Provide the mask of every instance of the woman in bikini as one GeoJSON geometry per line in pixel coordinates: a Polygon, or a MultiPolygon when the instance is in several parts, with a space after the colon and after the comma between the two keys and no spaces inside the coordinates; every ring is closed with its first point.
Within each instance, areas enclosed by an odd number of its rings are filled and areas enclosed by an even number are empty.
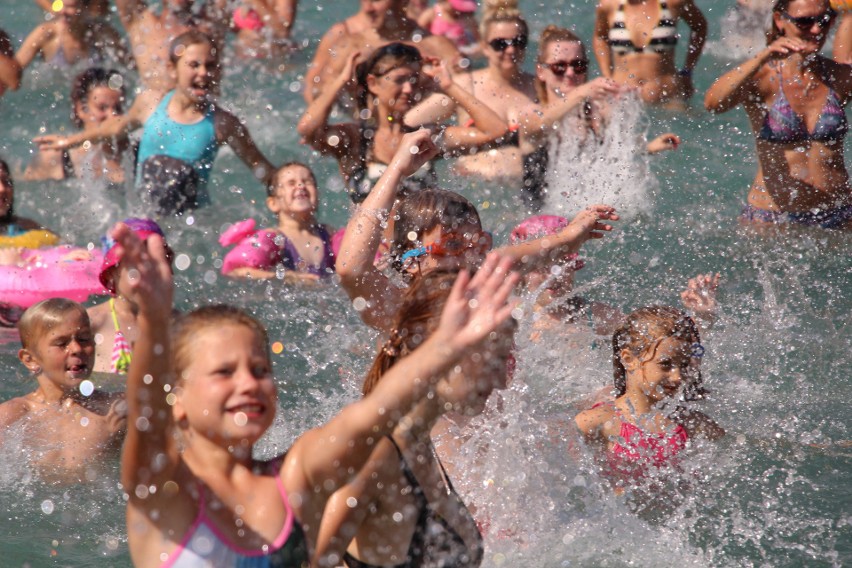
{"type": "Polygon", "coordinates": [[[763,224],[788,222],[826,228],[852,228],[852,189],[843,156],[844,139],[849,126],[844,110],[852,93],[852,68],[819,55],[835,17],[827,0],[778,0],[772,10],[772,27],[767,38],[768,46],[754,57],[719,78],[707,92],[704,105],[711,112],[721,113],[742,105],[746,111],[755,136],[759,165],[743,214],[743,220],[763,224]]]}
{"type": "Polygon", "coordinates": [[[694,92],[692,73],[702,52],[707,32],[707,22],[693,0],[601,0],[597,8],[593,48],[603,75],[625,85],[637,88],[643,102],[681,109],[694,92]],[[675,51],[678,39],[677,22],[682,19],[691,30],[685,63],[679,70],[675,61],[675,51]]]}
{"type": "MultiPolygon", "coordinates": [[[[28,165],[23,176],[25,180],[61,180],[77,178],[96,179],[104,178],[112,184],[120,184],[124,182],[123,156],[128,147],[127,136],[122,136],[114,140],[62,150],[54,149],[41,149],[28,165]]],[[[93,130],[111,117],[122,114],[125,97],[124,78],[116,71],[95,67],[86,70],[76,77],[71,92],[71,117],[75,126],[84,132],[93,130]]]]}
{"type": "MultiPolygon", "coordinates": [[[[404,116],[428,89],[437,89],[456,101],[473,119],[473,126],[452,126],[445,128],[438,147],[442,154],[459,153],[492,142],[507,133],[508,127],[498,115],[470,93],[455,84],[443,61],[423,57],[416,47],[402,43],[392,43],[379,48],[364,62],[357,66],[357,81],[363,95],[359,103],[360,122],[329,124],[328,120],[337,95],[351,80],[358,53],[353,53],[335,84],[312,102],[298,124],[297,130],[315,150],[336,158],[351,199],[357,203],[362,201],[389,164],[406,132],[412,130],[404,124],[404,116]]],[[[437,184],[437,176],[429,162],[422,172],[416,173],[408,184],[412,190],[437,184]]]]}

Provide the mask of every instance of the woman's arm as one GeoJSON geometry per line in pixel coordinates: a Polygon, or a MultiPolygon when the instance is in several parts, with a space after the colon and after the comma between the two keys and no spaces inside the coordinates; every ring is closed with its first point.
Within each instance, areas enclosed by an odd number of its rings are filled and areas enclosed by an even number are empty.
{"type": "Polygon", "coordinates": [[[451,98],[455,103],[466,111],[473,121],[473,126],[451,126],[446,128],[444,132],[444,140],[441,149],[445,152],[462,152],[493,141],[508,132],[508,124],[490,108],[464,89],[454,82],[450,73],[443,61],[432,58],[427,58],[423,73],[428,77],[432,78],[441,91],[451,98]]]}
{"type": "Polygon", "coordinates": [[[774,58],[781,58],[795,52],[802,52],[805,48],[805,44],[799,39],[782,36],[752,58],[720,77],[707,91],[704,102],[706,110],[715,113],[723,113],[741,104],[748,102],[750,96],[754,93],[755,87],[753,80],[755,76],[766,62],[774,58]]]}
{"type": "Polygon", "coordinates": [[[14,56],[21,69],[25,69],[37,56],[41,51],[44,45],[52,36],[52,32],[47,24],[41,24],[30,33],[14,56]]]}
{"type": "Polygon", "coordinates": [[[602,76],[606,78],[611,78],[613,74],[612,56],[608,41],[609,28],[608,15],[610,11],[608,7],[604,6],[605,2],[603,0],[598,5],[596,10],[594,34],[592,42],[594,53],[600,69],[602,76]]]}
{"type": "MultiPolygon", "coordinates": [[[[0,87],[5,86],[6,89],[15,90],[19,90],[22,72],[22,68],[16,59],[14,49],[11,40],[6,32],[0,29],[0,87]]],[[[0,89],[0,94],[2,94],[2,89],[0,89]]]]}
{"type": "MultiPolygon", "coordinates": [[[[689,27],[691,31],[687,50],[687,54],[684,67],[684,78],[688,80],[690,88],[694,92],[691,83],[691,74],[695,67],[703,51],[704,45],[706,41],[707,31],[707,21],[703,14],[694,2],[694,0],[685,0],[680,9],[680,14],[684,21],[689,27]]],[[[689,97],[693,94],[689,92],[689,97]]]]}
{"type": "Polygon", "coordinates": [[[250,133],[246,127],[240,120],[230,113],[217,108],[215,116],[216,136],[220,143],[227,143],[251,171],[254,176],[265,186],[270,185],[275,168],[257,147],[250,133]]]}
{"type": "Polygon", "coordinates": [[[352,151],[350,137],[347,129],[329,125],[328,121],[330,114],[338,95],[352,79],[356,61],[361,52],[356,51],[350,54],[341,73],[332,84],[323,89],[322,93],[311,102],[299,121],[297,131],[314,149],[324,154],[330,154],[336,157],[352,151]],[[338,139],[333,143],[329,142],[333,134],[338,139]]]}
{"type": "Polygon", "coordinates": [[[612,80],[604,77],[599,77],[575,88],[562,97],[545,106],[533,106],[521,112],[519,119],[520,129],[525,141],[537,146],[542,145],[547,138],[559,124],[566,114],[576,109],[588,99],[595,101],[605,100],[621,92],[621,87],[612,80]]]}
{"type": "Polygon", "coordinates": [[[350,219],[343,237],[336,262],[336,271],[341,280],[341,285],[353,300],[360,297],[366,300],[366,306],[360,313],[365,323],[379,329],[387,329],[391,318],[397,311],[400,293],[374,265],[375,256],[381,241],[385,223],[396,198],[399,187],[403,180],[437,155],[438,151],[431,139],[431,131],[424,129],[403,135],[399,149],[383,174],[350,219]]]}
{"type": "Polygon", "coordinates": [[[516,303],[509,298],[519,276],[509,271],[511,262],[491,253],[472,279],[465,270],[460,273],[449,295],[437,329],[418,349],[392,366],[370,394],[345,408],[327,424],[303,435],[288,452],[285,467],[299,467],[310,487],[321,488],[328,494],[349,483],[368,459],[378,440],[392,433],[402,417],[432,390],[436,382],[466,353],[475,348],[508,319],[516,303]]]}
{"type": "Polygon", "coordinates": [[[852,12],[846,12],[843,15],[835,35],[833,50],[833,58],[839,63],[852,65],[852,12]]]}

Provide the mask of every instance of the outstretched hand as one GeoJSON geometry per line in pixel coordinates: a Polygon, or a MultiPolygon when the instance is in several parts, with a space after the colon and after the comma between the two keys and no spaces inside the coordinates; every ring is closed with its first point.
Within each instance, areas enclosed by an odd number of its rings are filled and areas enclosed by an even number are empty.
{"type": "Polygon", "coordinates": [[[656,137],[647,144],[646,148],[648,153],[653,154],[670,150],[676,150],[681,143],[680,137],[673,133],[666,133],[656,137]]]}
{"type": "Polygon", "coordinates": [[[717,272],[716,274],[700,274],[688,281],[687,287],[681,294],[681,299],[683,304],[686,309],[691,311],[697,316],[708,321],[712,321],[715,316],[717,308],[717,301],[716,296],[718,287],[720,280],[720,276],[717,272]]]}
{"type": "Polygon", "coordinates": [[[125,224],[118,222],[111,231],[111,236],[119,246],[118,260],[128,270],[129,286],[128,298],[139,306],[140,314],[150,318],[169,318],[171,314],[173,295],[173,275],[167,255],[163,238],[155,234],[149,236],[143,241],[125,224]]]}
{"type": "Polygon", "coordinates": [[[432,137],[432,133],[429,129],[421,128],[421,129],[405,134],[401,140],[399,147],[390,164],[399,169],[403,176],[409,176],[415,173],[426,163],[433,159],[440,151],[432,137]]]}
{"type": "Polygon", "coordinates": [[[65,150],[72,147],[71,141],[68,137],[57,135],[44,135],[33,138],[33,141],[38,147],[40,151],[53,150],[65,150]]]}
{"type": "Polygon", "coordinates": [[[517,302],[510,299],[513,290],[519,279],[518,274],[510,270],[512,263],[510,259],[491,252],[472,278],[466,270],[460,273],[446,302],[436,334],[440,336],[445,343],[456,349],[466,349],[479,343],[509,318],[517,302]]]}
{"type": "Polygon", "coordinates": [[[615,209],[609,205],[597,204],[588,207],[575,216],[573,220],[565,227],[560,231],[559,236],[566,238],[567,241],[574,242],[578,247],[588,240],[603,238],[605,234],[613,229],[613,226],[605,222],[609,220],[614,221],[619,219],[615,209]]]}

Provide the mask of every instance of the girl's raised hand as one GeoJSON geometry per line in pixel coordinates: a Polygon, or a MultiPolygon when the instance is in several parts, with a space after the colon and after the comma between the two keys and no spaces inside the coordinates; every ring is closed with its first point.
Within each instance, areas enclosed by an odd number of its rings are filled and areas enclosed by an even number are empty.
{"type": "Polygon", "coordinates": [[[676,134],[670,133],[666,133],[656,137],[647,144],[646,148],[648,153],[652,154],[672,150],[676,150],[681,143],[681,139],[676,134]]]}
{"type": "Polygon", "coordinates": [[[439,335],[446,344],[463,349],[476,345],[508,319],[517,302],[510,299],[513,290],[519,279],[518,274],[510,270],[512,263],[510,259],[491,252],[472,278],[467,271],[462,271],[456,281],[444,307],[439,325],[434,335],[439,335]]]}
{"type": "Polygon", "coordinates": [[[605,232],[609,232],[613,229],[612,225],[604,222],[610,220],[614,221],[620,219],[614,208],[608,205],[599,204],[590,206],[576,215],[568,225],[560,231],[559,235],[566,238],[570,241],[575,242],[578,246],[590,239],[596,239],[603,238],[605,232]]]}
{"type": "Polygon", "coordinates": [[[405,134],[401,140],[399,147],[390,164],[398,169],[403,176],[409,176],[415,173],[426,163],[433,159],[440,151],[438,147],[432,139],[432,132],[428,129],[424,128],[405,134]]]}
{"type": "Polygon", "coordinates": [[[681,294],[681,299],[684,307],[703,319],[710,321],[715,317],[715,313],[717,309],[717,301],[716,296],[718,287],[720,280],[720,274],[700,274],[688,281],[687,287],[681,294]]]}
{"type": "Polygon", "coordinates": [[[128,269],[130,284],[129,299],[139,306],[141,316],[169,318],[171,314],[173,295],[173,277],[170,264],[167,257],[163,238],[155,234],[149,236],[143,241],[125,224],[117,223],[111,232],[111,236],[120,247],[118,255],[119,262],[128,269]]]}

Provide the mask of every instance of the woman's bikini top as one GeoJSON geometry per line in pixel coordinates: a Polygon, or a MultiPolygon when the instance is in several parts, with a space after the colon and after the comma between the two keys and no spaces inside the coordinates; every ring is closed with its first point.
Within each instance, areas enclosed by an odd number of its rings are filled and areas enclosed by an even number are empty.
{"type": "Polygon", "coordinates": [[[633,43],[630,32],[627,28],[624,13],[627,0],[621,0],[615,13],[613,22],[608,34],[608,43],[614,54],[621,55],[627,55],[633,53],[641,53],[647,50],[656,53],[662,53],[669,52],[675,49],[678,39],[676,24],[665,0],[659,0],[659,19],[657,24],[651,32],[651,38],[647,45],[642,47],[633,43]]]}
{"type": "MultiPolygon", "coordinates": [[[[387,164],[378,161],[372,156],[374,129],[362,122],[359,126],[359,160],[357,168],[345,179],[345,185],[351,200],[355,203],[360,203],[364,201],[374,185],[387,169],[387,164]]],[[[421,190],[428,187],[437,187],[437,175],[432,160],[423,165],[418,172],[407,178],[401,184],[402,190],[411,192],[421,190]]]]}
{"type": "MultiPolygon", "coordinates": [[[[451,567],[457,568],[478,567],[481,563],[484,553],[481,536],[473,549],[469,548],[459,534],[440,516],[431,509],[423,490],[404,458],[401,450],[391,436],[387,437],[396,449],[400,459],[401,470],[411,488],[419,514],[414,533],[408,549],[406,561],[392,568],[402,568],[451,567]]],[[[355,558],[347,552],[344,556],[344,561],[349,568],[382,568],[365,563],[355,558]]],[[[449,491],[457,495],[439,459],[438,461],[449,491]]],[[[464,506],[460,513],[470,515],[469,511],[464,506]]]]}
{"type": "Polygon", "coordinates": [[[779,91],[773,103],[768,109],[761,129],[757,138],[768,142],[782,144],[789,144],[814,141],[819,142],[827,142],[842,141],[848,130],[848,122],[840,98],[834,89],[829,86],[829,93],[812,132],[808,131],[803,119],[792,108],[784,92],[780,68],[778,72],[779,82],[779,91]]]}
{"type": "Polygon", "coordinates": [[[197,568],[203,566],[215,566],[219,568],[262,568],[307,566],[309,562],[305,535],[291,508],[284,488],[279,475],[276,475],[276,483],[287,514],[286,519],[280,533],[270,545],[257,550],[249,550],[238,547],[229,542],[227,538],[206,515],[206,502],[204,488],[200,489],[198,516],[176,549],[162,565],[162,568],[197,568]]]}

